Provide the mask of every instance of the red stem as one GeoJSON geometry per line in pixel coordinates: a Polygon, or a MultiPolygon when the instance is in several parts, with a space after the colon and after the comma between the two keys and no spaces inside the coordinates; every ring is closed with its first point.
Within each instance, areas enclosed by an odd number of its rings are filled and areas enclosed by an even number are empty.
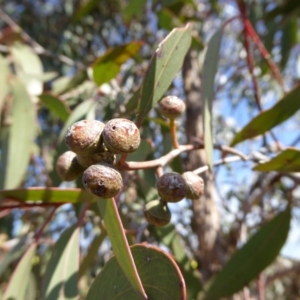
{"type": "Polygon", "coordinates": [[[44,223],[41,228],[37,231],[37,234],[36,232],[34,239],[35,237],[36,242],[38,242],[43,233],[45,228],[49,222],[50,222],[56,211],[58,207],[59,206],[55,207],[54,207],[51,212],[46,219],[44,223]]]}
{"type": "Polygon", "coordinates": [[[277,66],[273,60],[272,59],[270,54],[262,42],[252,25],[248,18],[244,20],[244,25],[249,35],[257,46],[262,56],[267,62],[274,77],[285,92],[285,90],[283,78],[277,66]]]}
{"type": "Polygon", "coordinates": [[[78,221],[78,227],[80,227],[82,225],[85,214],[85,213],[89,208],[91,204],[92,203],[86,203],[82,211],[79,216],[78,221]]]}

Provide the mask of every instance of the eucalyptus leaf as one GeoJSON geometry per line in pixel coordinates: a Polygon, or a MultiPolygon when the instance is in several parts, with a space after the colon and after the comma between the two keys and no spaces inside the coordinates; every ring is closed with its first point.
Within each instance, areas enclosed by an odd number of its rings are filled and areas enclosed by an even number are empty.
{"type": "MultiPolygon", "coordinates": [[[[176,263],[171,256],[155,246],[141,245],[136,245],[131,247],[132,254],[135,262],[148,298],[146,299],[182,300],[186,300],[185,282],[176,263]]],[[[108,261],[93,283],[85,300],[111,299],[126,300],[137,300],[141,299],[135,293],[127,278],[124,274],[115,256],[108,261]]]]}
{"type": "Polygon", "coordinates": [[[159,45],[151,60],[145,77],[141,86],[138,101],[138,106],[137,110],[138,114],[136,120],[137,125],[140,126],[148,113],[156,104],[167,90],[175,77],[181,68],[186,54],[191,44],[191,25],[187,24],[184,28],[175,28],[159,45]]]}
{"type": "Polygon", "coordinates": [[[198,299],[207,300],[217,300],[231,295],[239,291],[247,284],[254,279],[268,266],[272,263],[279,253],[285,242],[288,235],[291,217],[291,210],[289,206],[284,211],[280,213],[271,220],[263,225],[249,240],[241,249],[237,250],[220,272],[205,288],[206,292],[198,299]]]}

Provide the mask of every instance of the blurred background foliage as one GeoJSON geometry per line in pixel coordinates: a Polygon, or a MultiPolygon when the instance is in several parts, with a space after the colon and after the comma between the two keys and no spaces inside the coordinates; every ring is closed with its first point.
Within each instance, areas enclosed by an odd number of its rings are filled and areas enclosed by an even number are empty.
{"type": "MultiPolygon", "coordinates": [[[[97,119],[105,122],[115,117],[136,118],[136,92],[144,77],[150,60],[158,45],[173,28],[192,23],[192,44],[181,72],[175,78],[167,93],[176,95],[187,101],[187,114],[178,121],[178,135],[180,143],[184,144],[193,140],[188,123],[192,112],[202,115],[202,109],[191,101],[193,88],[187,88],[190,80],[196,87],[201,74],[207,44],[212,35],[225,22],[215,83],[215,94],[213,104],[213,139],[215,144],[229,145],[238,131],[262,110],[270,108],[300,81],[299,9],[299,1],[243,0],[231,1],[219,0],[166,0],[98,1],[94,0],[4,1],[0,0],[0,111],[0,190],[24,187],[60,187],[65,188],[82,187],[81,180],[70,183],[61,182],[54,169],[55,159],[67,149],[63,140],[67,128],[79,119],[97,119]],[[252,25],[258,36],[245,34],[245,17],[252,25]],[[189,62],[196,67],[196,75],[190,72],[189,62]]],[[[252,171],[253,164],[265,155],[271,157],[288,146],[299,147],[300,138],[299,131],[300,121],[298,112],[286,122],[261,137],[240,144],[235,148],[254,159],[219,165],[214,170],[213,186],[208,184],[219,219],[213,221],[217,229],[213,248],[214,260],[202,253],[203,241],[200,237],[198,219],[204,217],[197,214],[196,205],[187,200],[172,206],[172,225],[157,229],[148,225],[143,218],[143,206],[145,202],[157,198],[155,171],[151,169],[124,173],[124,190],[118,198],[118,205],[124,226],[130,233],[128,237],[130,243],[148,241],[172,253],[185,278],[189,299],[196,299],[202,288],[242,244],[268,220],[282,211],[288,201],[293,204],[291,231],[299,226],[299,177],[278,172],[262,173],[252,171]]],[[[14,208],[16,204],[5,199],[6,206],[0,210],[0,290],[5,290],[13,271],[32,238],[51,215],[51,220],[39,240],[38,247],[33,257],[30,281],[24,299],[40,299],[42,278],[53,247],[63,229],[75,224],[83,206],[79,204],[60,206],[52,216],[50,205],[14,208]]],[[[299,254],[292,258],[281,253],[269,267],[232,299],[299,299],[299,254]]],[[[79,294],[83,300],[93,279],[111,255],[111,248],[96,207],[92,205],[84,216],[80,236],[79,294]]],[[[140,161],[158,158],[171,150],[171,140],[167,124],[154,107],[141,125],[142,142],[138,151],[129,156],[128,160],[140,161]]],[[[188,154],[184,154],[165,169],[180,172],[197,169],[203,165],[192,164],[188,154]]],[[[214,150],[213,157],[215,161],[222,158],[222,151],[214,150]]]]}

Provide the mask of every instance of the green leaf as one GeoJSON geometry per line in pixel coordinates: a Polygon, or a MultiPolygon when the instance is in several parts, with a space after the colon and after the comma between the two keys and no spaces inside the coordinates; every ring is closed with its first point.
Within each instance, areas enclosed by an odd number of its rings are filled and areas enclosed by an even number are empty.
{"type": "Polygon", "coordinates": [[[76,71],[78,72],[72,77],[63,77],[59,78],[53,83],[53,87],[52,92],[55,94],[62,94],[67,92],[77,87],[83,83],[88,79],[88,75],[86,70],[84,68],[83,70],[76,71]]]}
{"type": "Polygon", "coordinates": [[[37,245],[35,242],[31,245],[23,256],[15,269],[2,298],[4,300],[26,300],[25,295],[27,286],[29,282],[32,264],[32,260],[35,254],[36,249],[37,245]]]}
{"type": "Polygon", "coordinates": [[[191,266],[191,260],[187,255],[186,250],[181,237],[177,232],[173,224],[168,224],[167,226],[159,227],[155,227],[149,228],[151,234],[154,234],[158,241],[161,242],[169,248],[171,249],[174,258],[180,268],[186,283],[187,299],[196,299],[197,296],[202,287],[201,288],[201,284],[200,275],[197,270],[193,270],[191,266]]]}
{"type": "Polygon", "coordinates": [[[175,28],[159,45],[154,55],[151,60],[147,73],[143,81],[140,91],[138,105],[138,113],[136,121],[139,127],[148,113],[152,108],[160,99],[167,90],[175,77],[181,68],[186,54],[191,44],[191,27],[189,23],[183,28],[175,28]]]}
{"type": "Polygon", "coordinates": [[[36,115],[35,108],[23,84],[15,77],[11,82],[13,97],[12,109],[10,119],[10,123],[3,127],[1,131],[1,142],[2,146],[1,153],[0,184],[0,189],[5,189],[14,188],[18,186],[24,178],[30,158],[32,147],[34,141],[36,129],[36,115]]]}
{"type": "Polygon", "coordinates": [[[161,28],[163,28],[167,30],[172,30],[173,27],[174,29],[174,23],[181,23],[180,20],[176,14],[175,14],[169,9],[165,7],[159,11],[157,12],[157,16],[160,29],[161,28]]]}
{"type": "Polygon", "coordinates": [[[95,258],[97,255],[99,251],[99,248],[107,235],[106,232],[102,231],[98,236],[97,235],[91,243],[88,250],[86,255],[83,259],[80,265],[78,277],[81,278],[89,267],[90,267],[95,260],[95,258]]]}
{"type": "Polygon", "coordinates": [[[14,44],[10,49],[10,50],[15,62],[19,65],[24,73],[28,75],[39,75],[43,73],[43,68],[42,63],[40,59],[37,54],[33,52],[32,48],[24,44],[14,44]]]}
{"type": "Polygon", "coordinates": [[[286,23],[283,29],[280,43],[281,51],[281,59],[280,64],[282,69],[284,69],[289,58],[292,47],[297,44],[298,30],[298,23],[297,19],[289,19],[286,23]]]}
{"type": "Polygon", "coordinates": [[[43,73],[43,68],[42,63],[39,57],[32,49],[32,48],[24,44],[14,44],[10,49],[13,59],[15,63],[15,68],[19,78],[20,78],[25,85],[28,92],[33,95],[37,95],[41,93],[43,89],[43,83],[40,77],[43,73]]]}
{"type": "MultiPolygon", "coordinates": [[[[145,297],[145,293],[135,266],[131,252],[127,241],[118,210],[114,199],[98,199],[97,204],[101,215],[105,223],[106,229],[111,242],[114,253],[119,264],[134,292],[134,296],[138,296],[138,299],[148,299],[145,297]]],[[[98,299],[102,297],[98,297],[98,299]]]]}
{"type": "Polygon", "coordinates": [[[42,103],[52,112],[56,115],[63,121],[67,121],[68,117],[69,117],[70,113],[65,103],[55,96],[50,94],[40,94],[39,97],[42,103]]]}
{"type": "Polygon", "coordinates": [[[1,73],[0,80],[0,111],[2,110],[2,106],[7,95],[9,91],[8,78],[10,73],[8,65],[6,60],[0,53],[0,75],[1,73]]]}
{"type": "Polygon", "coordinates": [[[300,109],[300,85],[299,85],[287,94],[278,102],[271,108],[262,112],[255,117],[239,132],[236,135],[231,143],[231,147],[243,141],[257,136],[263,134],[269,130],[285,121],[295,114],[298,109],[300,109]]]}
{"type": "Polygon", "coordinates": [[[144,17],[144,13],[143,13],[145,5],[147,1],[145,0],[132,0],[127,2],[127,5],[120,10],[122,14],[123,19],[126,24],[129,24],[132,19],[137,19],[139,20],[144,17]]]}
{"type": "Polygon", "coordinates": [[[79,258],[79,242],[80,228],[72,226],[63,232],[55,245],[45,273],[45,279],[42,292],[42,299],[45,300],[70,299],[78,299],[79,297],[77,284],[78,280],[79,258]]]}
{"type": "Polygon", "coordinates": [[[69,127],[75,123],[76,122],[80,120],[85,116],[87,115],[89,111],[93,109],[96,104],[97,104],[94,99],[88,99],[79,104],[69,116],[63,128],[60,133],[58,140],[58,144],[59,143],[63,142],[66,133],[69,127]]]}
{"type": "Polygon", "coordinates": [[[249,240],[243,247],[235,252],[232,257],[224,267],[219,274],[216,275],[211,284],[207,287],[207,291],[201,299],[206,300],[217,300],[230,295],[240,290],[247,284],[258,276],[266,267],[272,263],[279,253],[286,240],[288,235],[291,216],[291,211],[289,206],[286,210],[280,213],[270,221],[263,225],[249,240]]]}
{"type": "Polygon", "coordinates": [[[93,63],[92,67],[93,71],[93,78],[95,82],[98,86],[102,85],[104,83],[108,82],[116,76],[120,71],[122,64],[126,62],[130,58],[137,54],[143,43],[139,41],[135,41],[125,45],[109,49],[93,63]]]}
{"type": "Polygon", "coordinates": [[[284,150],[281,153],[275,157],[271,159],[267,162],[256,165],[253,169],[253,170],[258,171],[268,172],[272,171],[285,172],[300,172],[300,151],[295,148],[288,148],[284,150]]]}
{"type": "Polygon", "coordinates": [[[37,203],[35,202],[48,203],[78,203],[91,202],[95,200],[95,197],[85,190],[73,188],[68,189],[64,189],[51,187],[52,188],[36,187],[32,187],[34,188],[29,188],[9,190],[0,190],[0,195],[2,198],[0,202],[7,198],[15,199],[19,201],[25,202],[29,202],[37,203]]]}
{"type": "Polygon", "coordinates": [[[18,243],[1,259],[0,270],[0,278],[4,272],[11,262],[15,261],[18,258],[25,252],[26,248],[26,237],[24,236],[25,237],[21,237],[18,243]]]}
{"type": "MultiPolygon", "coordinates": [[[[144,245],[136,245],[131,247],[133,257],[135,262],[148,298],[149,299],[180,300],[186,300],[185,283],[179,269],[171,256],[158,248],[153,246],[148,246],[144,245]]],[[[131,300],[136,300],[140,299],[135,293],[126,277],[124,275],[115,257],[112,257],[106,264],[93,283],[87,296],[86,300],[106,299],[131,300]]]]}
{"type": "Polygon", "coordinates": [[[207,49],[204,60],[202,80],[202,93],[203,109],[204,113],[203,118],[204,138],[206,155],[208,164],[211,170],[213,169],[213,148],[212,125],[212,105],[214,98],[214,86],[215,76],[217,72],[218,66],[219,57],[219,53],[223,31],[223,27],[213,34],[208,44],[207,49]]]}

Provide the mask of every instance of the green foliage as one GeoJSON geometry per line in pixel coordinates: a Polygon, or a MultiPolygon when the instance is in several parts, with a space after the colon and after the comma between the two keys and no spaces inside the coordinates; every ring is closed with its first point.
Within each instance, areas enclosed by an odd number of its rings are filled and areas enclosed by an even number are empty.
{"type": "Polygon", "coordinates": [[[203,66],[202,86],[203,85],[202,91],[203,111],[204,111],[203,120],[204,136],[205,148],[210,168],[213,169],[213,147],[212,124],[212,105],[214,98],[214,85],[215,75],[218,69],[219,51],[223,32],[223,28],[221,28],[213,35],[208,43],[206,51],[203,66]]]}
{"type": "Polygon", "coordinates": [[[132,43],[122,46],[111,48],[109,49],[93,63],[92,70],[93,68],[93,78],[96,84],[99,86],[107,82],[116,77],[116,76],[120,71],[121,65],[127,61],[128,59],[133,57],[139,50],[142,45],[142,42],[132,42],[132,43]]]}
{"type": "Polygon", "coordinates": [[[136,122],[139,127],[153,106],[154,107],[169,87],[172,81],[182,67],[183,60],[189,48],[191,41],[191,29],[189,24],[184,28],[174,29],[159,45],[151,61],[139,92],[137,107],[137,115],[136,122]]]}
{"type": "Polygon", "coordinates": [[[289,119],[296,111],[300,109],[300,86],[298,86],[288,93],[270,109],[264,111],[259,114],[254,118],[239,132],[236,135],[231,143],[231,147],[243,141],[257,136],[263,134],[276,126],[289,119]]]}
{"type": "Polygon", "coordinates": [[[259,164],[252,169],[256,171],[268,172],[272,171],[285,172],[299,172],[300,170],[300,151],[294,148],[288,148],[279,153],[279,154],[268,161],[264,163],[259,164]]]}
{"type": "Polygon", "coordinates": [[[6,300],[16,299],[25,300],[27,296],[26,291],[28,288],[30,277],[32,261],[36,251],[37,245],[36,243],[33,243],[28,249],[23,256],[18,264],[2,297],[6,300]]]}
{"type": "Polygon", "coordinates": [[[52,252],[52,255],[49,261],[45,272],[45,276],[42,293],[42,298],[46,300],[52,300],[60,298],[65,299],[78,299],[78,289],[77,284],[78,280],[79,258],[79,237],[80,231],[78,227],[73,226],[64,231],[56,243],[52,252]]]}
{"type": "Polygon", "coordinates": [[[235,252],[235,253],[221,271],[208,286],[203,298],[200,299],[206,300],[216,300],[226,296],[229,296],[241,289],[262,272],[264,268],[271,264],[277,256],[283,245],[286,240],[289,230],[291,215],[290,207],[287,207],[287,209],[279,214],[270,221],[262,226],[249,240],[241,249],[235,252]]]}
{"type": "MultiPolygon", "coordinates": [[[[139,274],[149,300],[150,299],[157,299],[174,300],[185,299],[185,284],[178,268],[172,257],[155,247],[151,247],[143,245],[136,245],[130,248],[139,274]]],[[[107,263],[95,280],[87,296],[86,300],[101,299],[111,299],[115,298],[120,299],[128,299],[137,300],[142,298],[137,296],[124,275],[115,257],[112,257],[107,263]],[[106,278],[112,279],[107,282],[106,278]]]]}
{"type": "Polygon", "coordinates": [[[116,204],[114,199],[98,199],[97,204],[101,215],[105,223],[107,232],[110,238],[115,255],[118,263],[121,269],[125,275],[134,292],[138,297],[142,299],[146,299],[146,295],[137,271],[133,259],[132,254],[129,249],[128,243],[123,229],[121,220],[117,209],[116,204]]]}
{"type": "Polygon", "coordinates": [[[8,189],[15,188],[20,184],[24,177],[29,162],[36,130],[36,119],[35,110],[31,100],[23,84],[19,79],[16,78],[12,80],[10,88],[11,88],[12,94],[14,101],[13,101],[10,114],[6,115],[6,119],[4,125],[1,131],[1,142],[2,148],[1,159],[0,182],[0,189],[8,189]],[[22,155],[19,155],[20,149],[22,147],[22,155]],[[24,113],[26,114],[26,118],[24,117],[24,113]]]}
{"type": "Polygon", "coordinates": [[[79,189],[62,189],[52,187],[54,188],[28,188],[24,189],[4,190],[0,191],[0,195],[2,196],[2,201],[6,198],[12,198],[22,202],[33,202],[54,203],[52,204],[59,203],[79,203],[90,202],[95,201],[95,197],[86,191],[79,189]]]}
{"type": "Polygon", "coordinates": [[[136,1],[104,0],[42,2],[37,6],[21,1],[0,1],[1,32],[0,43],[0,255],[0,298],[7,299],[188,299],[220,299],[226,297],[242,298],[241,292],[246,286],[252,298],[258,298],[258,286],[262,284],[266,299],[280,299],[298,296],[299,285],[294,261],[289,259],[283,267],[281,250],[287,238],[294,210],[300,206],[296,198],[299,179],[300,138],[294,129],[298,127],[300,95],[299,76],[295,61],[299,36],[299,2],[290,0],[269,10],[269,1],[263,0],[254,5],[245,1],[238,1],[238,18],[226,19],[228,3],[212,0],[202,3],[192,0],[136,1]],[[67,130],[75,122],[85,119],[96,119],[105,123],[112,118],[128,118],[135,121],[140,130],[141,142],[138,150],[128,155],[117,155],[113,166],[122,173],[123,189],[114,199],[98,199],[83,189],[82,178],[72,182],[62,182],[55,169],[56,160],[67,148],[64,141],[67,130]],[[186,199],[170,206],[172,216],[170,225],[156,228],[148,224],[144,217],[145,204],[153,200],[159,201],[156,184],[162,173],[193,171],[203,176],[205,197],[191,201],[186,199]],[[177,95],[185,101],[187,111],[172,126],[158,113],[157,104],[165,95],[177,95]],[[268,110],[265,100],[278,101],[285,85],[289,87],[282,98],[268,110]],[[274,281],[277,276],[284,287],[280,293],[274,281]],[[245,113],[250,122],[240,130],[245,113]],[[261,273],[266,278],[265,282],[256,282],[261,273]],[[281,277],[285,271],[292,276],[281,277]]]}

